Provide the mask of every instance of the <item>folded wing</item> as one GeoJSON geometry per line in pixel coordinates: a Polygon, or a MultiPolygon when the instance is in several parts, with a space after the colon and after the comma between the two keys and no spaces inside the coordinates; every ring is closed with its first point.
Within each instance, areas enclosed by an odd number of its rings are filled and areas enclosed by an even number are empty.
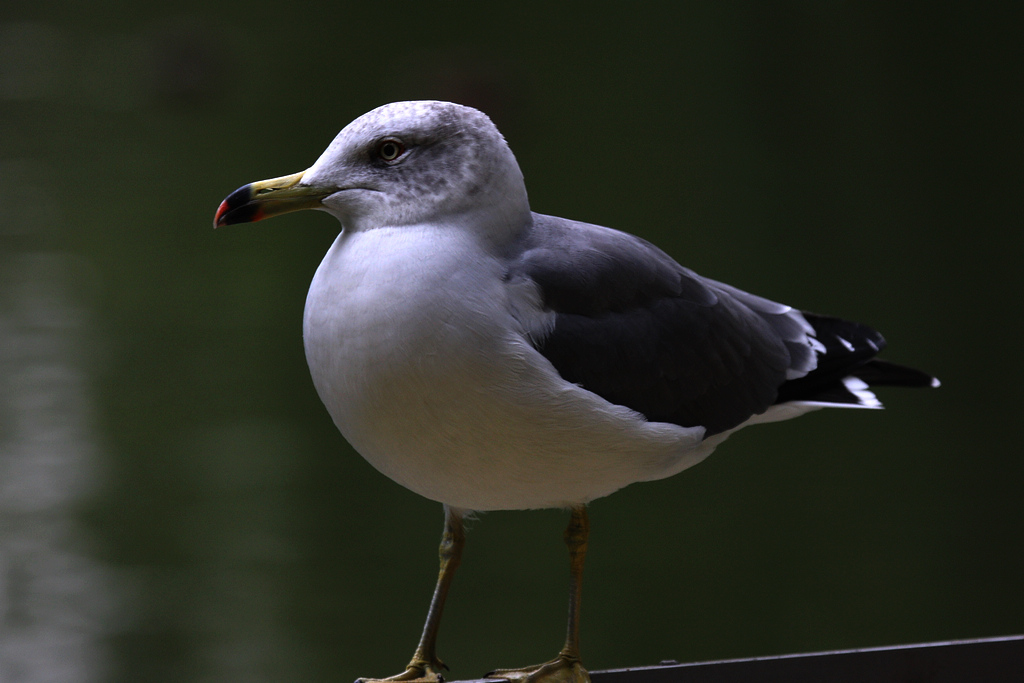
{"type": "Polygon", "coordinates": [[[880,334],[867,326],[799,311],[694,274],[645,240],[606,228],[537,214],[525,249],[511,260],[508,278],[528,278],[540,288],[543,306],[554,315],[554,324],[532,336],[533,343],[564,378],[612,402],[633,409],[651,420],[707,428],[706,436],[726,431],[782,402],[875,407],[881,405],[867,387],[873,384],[928,386],[935,381],[927,374],[873,358],[886,344],[880,334]]]}

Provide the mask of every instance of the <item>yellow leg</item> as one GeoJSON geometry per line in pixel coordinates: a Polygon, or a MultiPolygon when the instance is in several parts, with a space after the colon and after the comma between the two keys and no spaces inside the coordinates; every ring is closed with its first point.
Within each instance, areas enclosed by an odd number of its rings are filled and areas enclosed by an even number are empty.
{"type": "Polygon", "coordinates": [[[571,518],[564,536],[570,555],[570,573],[569,614],[566,639],[564,646],[555,659],[543,664],[516,669],[500,669],[487,674],[487,677],[526,683],[589,683],[590,677],[581,664],[579,645],[579,629],[582,573],[586,554],[589,531],[589,522],[585,506],[572,507],[571,518]]]}
{"type": "Polygon", "coordinates": [[[460,563],[465,540],[462,512],[445,505],[445,525],[439,550],[440,572],[420,641],[410,662],[403,673],[383,679],[361,678],[356,681],[366,683],[377,681],[414,681],[418,683],[443,683],[444,679],[440,671],[448,667],[436,656],[436,641],[445,601],[455,572],[460,563]]]}

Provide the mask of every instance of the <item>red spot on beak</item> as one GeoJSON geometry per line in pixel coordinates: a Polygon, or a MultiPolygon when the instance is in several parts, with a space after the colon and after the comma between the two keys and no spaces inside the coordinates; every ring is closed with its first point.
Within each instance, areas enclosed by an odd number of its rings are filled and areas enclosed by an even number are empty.
{"type": "Polygon", "coordinates": [[[228,210],[228,204],[227,200],[223,200],[219,206],[215,215],[214,226],[216,227],[221,225],[221,219],[228,210]]]}

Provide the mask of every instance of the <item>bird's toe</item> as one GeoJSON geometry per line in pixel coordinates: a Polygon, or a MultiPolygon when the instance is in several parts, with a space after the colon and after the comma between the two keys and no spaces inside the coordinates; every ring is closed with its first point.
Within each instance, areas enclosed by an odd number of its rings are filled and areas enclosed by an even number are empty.
{"type": "Polygon", "coordinates": [[[578,659],[565,658],[560,656],[552,661],[539,665],[514,669],[498,669],[487,674],[485,678],[507,680],[516,683],[590,683],[590,676],[578,659]]]}

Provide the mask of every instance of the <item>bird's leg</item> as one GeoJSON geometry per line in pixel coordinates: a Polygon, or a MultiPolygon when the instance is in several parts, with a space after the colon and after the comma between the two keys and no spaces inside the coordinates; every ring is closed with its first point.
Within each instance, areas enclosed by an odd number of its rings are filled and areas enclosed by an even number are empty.
{"type": "Polygon", "coordinates": [[[579,645],[579,629],[582,573],[586,553],[589,530],[589,522],[585,506],[581,505],[573,507],[570,521],[564,536],[570,555],[569,617],[565,644],[555,659],[544,664],[516,669],[499,669],[487,674],[487,678],[495,678],[526,683],[589,683],[590,677],[581,664],[579,645]]]}
{"type": "Polygon", "coordinates": [[[439,548],[440,572],[419,644],[404,672],[385,679],[359,678],[356,683],[369,683],[375,681],[401,681],[421,683],[443,683],[444,678],[440,670],[449,668],[436,656],[436,641],[445,601],[455,572],[461,561],[465,539],[462,512],[446,505],[444,530],[439,548]]]}

